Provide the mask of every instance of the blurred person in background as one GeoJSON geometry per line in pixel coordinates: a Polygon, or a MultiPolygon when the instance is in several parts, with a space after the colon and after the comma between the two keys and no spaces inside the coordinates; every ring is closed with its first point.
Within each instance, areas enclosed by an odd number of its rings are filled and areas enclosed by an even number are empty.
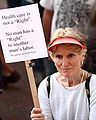
{"type": "Polygon", "coordinates": [[[15,71],[15,69],[11,67],[11,65],[6,63],[2,52],[2,49],[0,49],[0,88],[2,89],[6,87],[7,87],[8,84],[12,84],[16,82],[20,79],[20,75],[17,71],[16,69],[15,71]]]}
{"type": "Polygon", "coordinates": [[[87,40],[87,52],[85,64],[83,66],[84,69],[95,74],[96,74],[96,0],[95,0],[93,6],[91,8],[91,13],[90,11],[91,15],[90,13],[89,24],[89,32],[87,40]]]}

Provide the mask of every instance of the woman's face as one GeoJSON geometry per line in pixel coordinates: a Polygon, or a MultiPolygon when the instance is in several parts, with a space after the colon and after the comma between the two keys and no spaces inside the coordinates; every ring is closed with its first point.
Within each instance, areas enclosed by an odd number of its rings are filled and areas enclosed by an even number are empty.
{"type": "MultiPolygon", "coordinates": [[[[79,72],[81,68],[81,61],[82,55],[76,52],[74,51],[76,50],[70,49],[70,46],[68,49],[68,45],[66,48],[64,45],[58,45],[58,46],[52,56],[52,60],[53,60],[57,69],[60,73],[66,77],[70,77],[79,72]]],[[[75,48],[75,45],[74,46],[75,48]]]]}

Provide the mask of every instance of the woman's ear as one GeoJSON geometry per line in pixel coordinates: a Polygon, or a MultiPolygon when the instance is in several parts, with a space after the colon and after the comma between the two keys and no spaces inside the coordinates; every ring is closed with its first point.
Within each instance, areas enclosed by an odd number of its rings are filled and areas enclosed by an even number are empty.
{"type": "Polygon", "coordinates": [[[86,52],[88,50],[85,49],[81,51],[81,61],[80,62],[82,68],[83,65],[85,60],[86,52]]]}
{"type": "Polygon", "coordinates": [[[86,55],[87,49],[83,49],[85,50],[82,50],[82,60],[84,61],[86,55]]]}

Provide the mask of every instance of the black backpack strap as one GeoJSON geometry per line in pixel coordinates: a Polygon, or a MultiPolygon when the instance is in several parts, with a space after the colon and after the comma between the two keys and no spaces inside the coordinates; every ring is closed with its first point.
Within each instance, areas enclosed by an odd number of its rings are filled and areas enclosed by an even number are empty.
{"type": "Polygon", "coordinates": [[[86,80],[85,84],[86,92],[88,100],[89,106],[89,111],[90,109],[90,79],[92,75],[90,75],[86,80]]]}
{"type": "Polygon", "coordinates": [[[50,95],[50,76],[48,76],[47,81],[47,87],[48,99],[50,95]]]}

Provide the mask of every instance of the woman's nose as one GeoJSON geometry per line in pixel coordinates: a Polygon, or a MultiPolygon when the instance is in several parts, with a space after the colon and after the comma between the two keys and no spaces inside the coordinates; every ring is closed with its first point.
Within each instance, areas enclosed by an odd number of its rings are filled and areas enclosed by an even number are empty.
{"type": "Polygon", "coordinates": [[[69,64],[69,60],[65,58],[62,60],[62,65],[64,66],[68,66],[69,64]]]}

